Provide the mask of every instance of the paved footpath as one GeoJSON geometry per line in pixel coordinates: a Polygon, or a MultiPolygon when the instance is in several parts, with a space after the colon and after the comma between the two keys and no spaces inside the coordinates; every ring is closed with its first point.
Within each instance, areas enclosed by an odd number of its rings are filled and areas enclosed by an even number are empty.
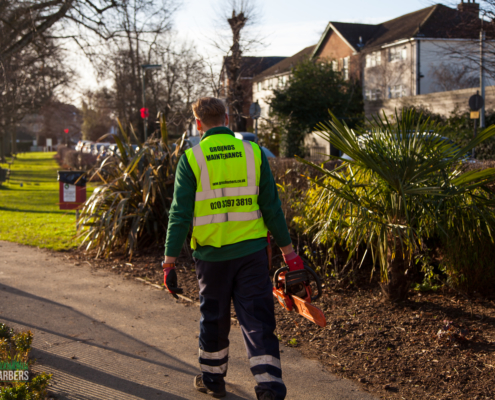
{"type": "MultiPolygon", "coordinates": [[[[52,391],[61,399],[129,400],[134,399],[207,399],[211,397],[195,392],[192,386],[193,376],[198,373],[198,361],[199,307],[178,303],[167,293],[103,270],[94,270],[86,263],[77,266],[61,257],[53,257],[50,252],[7,242],[0,242],[0,321],[17,328],[31,329],[34,333],[33,356],[37,359],[36,370],[54,373],[52,391]]],[[[318,362],[306,359],[294,349],[284,347],[282,356],[283,376],[288,388],[288,399],[328,400],[333,399],[373,399],[368,393],[362,391],[353,383],[326,372],[318,362]]],[[[255,399],[254,384],[239,328],[233,327],[231,333],[230,359],[227,380],[228,399],[255,399]]]]}

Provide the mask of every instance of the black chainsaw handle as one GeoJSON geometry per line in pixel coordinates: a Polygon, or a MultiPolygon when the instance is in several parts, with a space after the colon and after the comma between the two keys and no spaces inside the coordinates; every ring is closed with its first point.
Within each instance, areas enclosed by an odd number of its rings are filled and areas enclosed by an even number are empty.
{"type": "Polygon", "coordinates": [[[316,296],[312,296],[311,298],[312,302],[316,301],[318,299],[322,296],[322,285],[321,280],[314,270],[311,268],[305,263],[304,264],[305,270],[310,274],[312,275],[316,283],[317,288],[317,292],[316,296]]]}
{"type": "MultiPolygon", "coordinates": [[[[305,263],[304,262],[304,267],[307,273],[311,275],[314,279],[317,287],[317,292],[316,296],[312,296],[311,299],[312,302],[317,300],[318,299],[322,296],[322,284],[320,279],[316,272],[305,263]]],[[[290,267],[284,266],[275,271],[275,273],[273,279],[273,284],[275,288],[278,288],[278,279],[279,275],[283,272],[288,272],[290,267]]]]}
{"type": "Polygon", "coordinates": [[[287,272],[289,271],[289,267],[285,266],[280,268],[275,271],[273,279],[273,284],[275,288],[278,288],[278,279],[279,275],[283,272],[287,272]]]}

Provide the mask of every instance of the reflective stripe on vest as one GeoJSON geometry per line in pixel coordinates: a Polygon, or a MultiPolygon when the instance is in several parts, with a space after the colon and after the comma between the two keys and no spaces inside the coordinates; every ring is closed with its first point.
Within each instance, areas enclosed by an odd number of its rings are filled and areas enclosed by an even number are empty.
{"type": "MultiPolygon", "coordinates": [[[[251,144],[246,141],[242,141],[246,156],[247,176],[247,187],[222,188],[218,189],[210,189],[210,178],[204,154],[202,149],[199,144],[194,146],[192,150],[197,163],[201,171],[200,179],[203,192],[196,192],[195,200],[200,201],[224,197],[242,196],[255,195],[259,195],[259,188],[256,184],[256,168],[254,152],[251,144]]],[[[231,221],[249,221],[258,219],[262,217],[260,210],[249,212],[231,212],[219,214],[215,214],[198,217],[194,217],[193,222],[193,226],[200,226],[215,223],[221,223],[231,221]]]]}
{"type": "Polygon", "coordinates": [[[199,144],[193,147],[193,153],[198,164],[201,170],[201,183],[203,190],[202,192],[196,192],[195,200],[198,201],[207,200],[217,198],[235,196],[259,195],[259,188],[256,184],[256,169],[253,149],[251,144],[243,140],[243,144],[246,156],[247,172],[247,177],[248,183],[247,187],[226,188],[205,190],[206,188],[210,188],[210,179],[204,154],[199,144]]]}

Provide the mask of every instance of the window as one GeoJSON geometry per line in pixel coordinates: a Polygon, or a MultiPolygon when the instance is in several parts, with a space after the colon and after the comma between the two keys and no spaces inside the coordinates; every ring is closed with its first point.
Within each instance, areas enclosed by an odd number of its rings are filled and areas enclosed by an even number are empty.
{"type": "Polygon", "coordinates": [[[282,78],[283,86],[285,87],[287,83],[287,77],[285,74],[282,78]]]}
{"type": "Polygon", "coordinates": [[[377,100],[381,98],[381,90],[379,89],[366,89],[365,92],[365,100],[374,101],[372,100],[377,100]]]}
{"type": "Polygon", "coordinates": [[[350,57],[347,57],[343,59],[343,78],[344,80],[348,80],[349,78],[349,63],[350,57]]]}
{"type": "Polygon", "coordinates": [[[395,85],[391,87],[389,87],[389,98],[399,98],[403,97],[406,93],[406,90],[404,86],[402,85],[395,85]]]}
{"type": "Polygon", "coordinates": [[[389,49],[389,61],[392,62],[398,61],[402,61],[406,60],[407,56],[407,49],[406,47],[402,48],[396,47],[394,47],[389,49]]]}
{"type": "Polygon", "coordinates": [[[332,69],[335,73],[336,72],[339,70],[338,64],[338,61],[336,60],[332,60],[332,69]]]}
{"type": "Polygon", "coordinates": [[[282,77],[278,77],[278,87],[281,88],[285,86],[286,82],[286,76],[280,76],[282,77]]]}
{"type": "Polygon", "coordinates": [[[374,67],[380,65],[381,65],[381,53],[382,52],[378,51],[366,55],[366,68],[374,67]]]}
{"type": "Polygon", "coordinates": [[[262,89],[262,87],[261,82],[258,82],[257,85],[257,90],[259,93],[262,89]]]}

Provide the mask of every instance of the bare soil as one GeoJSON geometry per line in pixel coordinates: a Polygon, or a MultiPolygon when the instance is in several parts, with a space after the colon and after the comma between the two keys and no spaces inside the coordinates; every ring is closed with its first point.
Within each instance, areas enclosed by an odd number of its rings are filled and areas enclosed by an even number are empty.
{"type": "MultiPolygon", "coordinates": [[[[306,357],[317,359],[332,372],[360,382],[363,389],[374,393],[383,399],[495,399],[495,298],[467,298],[447,288],[440,289],[435,292],[419,293],[412,291],[408,300],[399,304],[391,304],[384,301],[377,285],[369,282],[369,275],[363,274],[360,284],[344,287],[333,279],[326,280],[322,298],[315,304],[323,310],[327,318],[327,327],[320,328],[297,314],[286,312],[276,303],[277,334],[283,346],[298,347],[306,357]]],[[[130,278],[141,278],[156,284],[163,284],[163,273],[159,262],[162,258],[161,252],[135,257],[131,263],[117,256],[107,260],[95,260],[85,253],[76,251],[63,254],[75,263],[87,263],[96,268],[109,269],[130,278]]],[[[184,294],[194,300],[198,300],[198,287],[193,263],[180,259],[177,267],[179,286],[184,287],[184,294]]]]}

